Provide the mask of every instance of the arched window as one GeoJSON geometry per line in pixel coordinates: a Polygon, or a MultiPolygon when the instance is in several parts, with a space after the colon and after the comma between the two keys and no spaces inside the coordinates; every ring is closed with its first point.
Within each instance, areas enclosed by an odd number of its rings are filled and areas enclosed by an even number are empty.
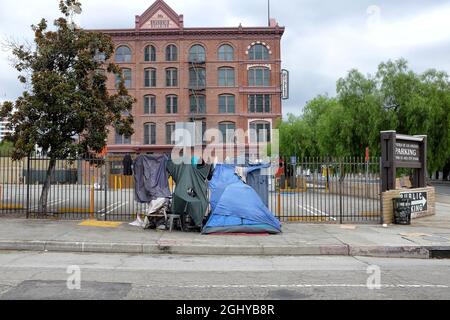
{"type": "Polygon", "coordinates": [[[166,86],[169,87],[177,87],[178,85],[178,69],[174,68],[170,68],[166,69],[166,86]]]}
{"type": "Polygon", "coordinates": [[[233,61],[234,59],[234,49],[232,46],[228,45],[221,45],[218,51],[218,60],[221,61],[233,61]]]}
{"type": "Polygon", "coordinates": [[[258,67],[254,68],[250,68],[248,71],[248,82],[249,86],[270,86],[270,77],[271,73],[269,68],[261,67],[258,67]]]}
{"type": "Polygon", "coordinates": [[[152,45],[148,45],[150,46],[146,46],[144,50],[144,61],[147,62],[155,62],[156,60],[156,48],[152,45]]]}
{"type": "Polygon", "coordinates": [[[271,142],[271,122],[261,121],[250,122],[250,143],[260,143],[271,142]]]}
{"type": "Polygon", "coordinates": [[[121,46],[116,49],[115,58],[115,62],[120,63],[127,63],[131,62],[132,58],[132,53],[131,49],[127,46],[121,46]]]}
{"type": "Polygon", "coordinates": [[[147,87],[156,87],[156,69],[152,68],[148,68],[144,70],[144,86],[147,87]]]}
{"type": "Polygon", "coordinates": [[[235,85],[235,72],[234,68],[228,67],[222,67],[218,69],[218,85],[222,87],[234,87],[235,85]]]}
{"type": "Polygon", "coordinates": [[[170,95],[166,96],[166,113],[169,114],[177,114],[178,112],[178,96],[174,95],[170,95]]]}
{"type": "Polygon", "coordinates": [[[206,53],[204,47],[201,45],[196,45],[192,46],[189,52],[189,62],[200,63],[202,63],[206,61],[206,53]]]}
{"type": "Polygon", "coordinates": [[[171,62],[178,61],[178,50],[176,46],[174,45],[168,45],[166,48],[166,61],[171,62]]]}
{"type": "Polygon", "coordinates": [[[219,113],[223,114],[226,113],[235,113],[235,96],[230,94],[222,94],[224,95],[219,95],[219,113]]]}
{"type": "Polygon", "coordinates": [[[203,95],[191,95],[190,98],[190,113],[193,114],[206,114],[206,97],[203,95]]]}
{"type": "Polygon", "coordinates": [[[171,122],[166,124],[166,144],[169,145],[175,145],[175,137],[174,132],[175,134],[176,124],[173,122],[171,122]]]}
{"type": "Polygon", "coordinates": [[[146,95],[148,96],[144,96],[144,114],[156,114],[156,97],[153,95],[146,95]]]}
{"type": "Polygon", "coordinates": [[[189,71],[189,88],[195,90],[201,90],[206,88],[206,69],[204,68],[199,68],[195,67],[197,68],[190,68],[189,71]]]}
{"type": "MultiPolygon", "coordinates": [[[[123,70],[122,68],[122,73],[125,87],[128,89],[132,87],[132,73],[131,69],[128,69],[124,68],[123,70]]],[[[120,78],[119,74],[116,74],[115,77],[115,82],[116,88],[118,88],[120,83],[120,78]]]]}
{"type": "Polygon", "coordinates": [[[269,51],[266,46],[265,46],[261,44],[256,44],[252,46],[249,51],[249,60],[269,60],[269,51]]]}
{"type": "Polygon", "coordinates": [[[156,145],[156,124],[154,123],[145,123],[144,126],[144,144],[147,145],[156,145]]]}
{"type": "Polygon", "coordinates": [[[222,134],[222,137],[221,142],[224,143],[234,143],[235,141],[235,135],[236,127],[235,123],[231,122],[222,122],[220,123],[219,124],[219,130],[222,134]]]}

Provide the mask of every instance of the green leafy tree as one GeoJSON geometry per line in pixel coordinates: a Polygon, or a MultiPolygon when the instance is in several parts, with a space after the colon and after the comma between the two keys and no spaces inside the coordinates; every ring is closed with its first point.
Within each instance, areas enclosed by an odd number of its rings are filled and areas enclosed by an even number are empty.
{"type": "Polygon", "coordinates": [[[400,59],[395,61],[388,61],[380,64],[375,75],[364,75],[357,70],[352,70],[344,77],[337,81],[337,95],[334,99],[322,94],[308,103],[300,117],[290,116],[280,124],[281,149],[284,156],[294,155],[321,156],[342,156],[363,157],[367,146],[373,155],[380,154],[380,131],[395,130],[399,133],[411,135],[428,135],[428,168],[430,172],[444,169],[450,165],[450,85],[449,76],[444,72],[431,69],[421,74],[417,74],[410,69],[406,60],[400,59]]]}
{"type": "Polygon", "coordinates": [[[105,147],[108,134],[108,128],[112,126],[122,135],[131,136],[133,132],[132,127],[133,117],[129,115],[134,101],[125,88],[122,72],[117,65],[108,62],[114,52],[114,44],[109,36],[99,33],[85,31],[74,26],[70,20],[74,11],[81,12],[81,3],[76,0],[61,0],[59,6],[62,16],[54,21],[54,30],[49,30],[47,21],[43,18],[39,24],[31,26],[35,35],[33,48],[11,44],[13,54],[16,60],[15,67],[22,75],[18,78],[29,89],[14,103],[6,102],[0,112],[0,117],[6,117],[10,122],[14,132],[9,138],[14,144],[13,159],[20,159],[31,154],[37,147],[41,148],[50,160],[39,203],[40,211],[45,214],[47,207],[47,201],[52,172],[58,159],[72,158],[81,156],[94,157],[105,147]],[[121,80],[115,93],[110,95],[105,85],[109,73],[118,74],[121,80]]]}

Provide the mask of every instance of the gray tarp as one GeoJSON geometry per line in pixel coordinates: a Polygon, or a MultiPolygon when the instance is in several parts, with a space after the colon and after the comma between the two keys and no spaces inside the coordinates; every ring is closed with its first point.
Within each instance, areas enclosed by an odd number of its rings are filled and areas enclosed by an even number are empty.
{"type": "Polygon", "coordinates": [[[138,203],[148,203],[159,198],[170,198],[171,195],[168,183],[167,162],[167,157],[163,155],[141,155],[135,160],[134,165],[135,193],[135,198],[138,203]]]}
{"type": "Polygon", "coordinates": [[[193,220],[197,227],[202,227],[203,220],[207,213],[208,207],[208,200],[207,191],[208,193],[207,179],[211,169],[211,165],[188,165],[184,164],[176,165],[170,160],[167,165],[167,169],[172,176],[176,185],[173,197],[172,208],[172,213],[177,214],[183,214],[186,212],[193,220]]]}

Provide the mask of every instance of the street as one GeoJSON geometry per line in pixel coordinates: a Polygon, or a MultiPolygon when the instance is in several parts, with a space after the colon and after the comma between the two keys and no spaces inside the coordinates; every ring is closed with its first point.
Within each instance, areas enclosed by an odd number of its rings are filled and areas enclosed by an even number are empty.
{"type": "Polygon", "coordinates": [[[4,252],[0,254],[0,299],[126,299],[196,299],[200,300],[219,299],[281,299],[285,300],[318,299],[426,299],[432,300],[450,299],[450,260],[415,260],[348,257],[213,257],[117,255],[53,253],[4,252]],[[381,289],[369,290],[367,286],[368,270],[381,269],[381,289]],[[77,269],[80,273],[80,289],[68,290],[67,283],[77,269]]]}

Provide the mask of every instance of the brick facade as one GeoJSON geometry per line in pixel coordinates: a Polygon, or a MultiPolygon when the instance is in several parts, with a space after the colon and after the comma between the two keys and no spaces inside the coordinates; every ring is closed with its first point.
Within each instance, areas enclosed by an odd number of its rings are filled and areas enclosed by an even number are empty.
{"type": "MultiPolygon", "coordinates": [[[[178,15],[161,0],[157,0],[142,16],[136,16],[136,25],[134,29],[113,30],[96,30],[109,34],[117,47],[126,46],[132,51],[131,61],[126,63],[118,63],[121,67],[131,70],[131,85],[129,91],[137,100],[132,112],[135,119],[135,133],[131,138],[131,144],[115,144],[115,130],[111,130],[108,142],[108,150],[112,153],[135,152],[155,152],[171,150],[171,146],[166,144],[166,123],[192,122],[192,115],[190,111],[190,97],[193,93],[189,88],[189,70],[192,66],[189,60],[189,54],[191,47],[198,44],[204,47],[206,54],[206,62],[200,66],[206,68],[206,87],[204,91],[195,93],[206,96],[206,112],[202,121],[206,122],[207,129],[217,128],[220,122],[233,122],[236,128],[248,131],[250,122],[257,120],[271,123],[272,127],[282,115],[282,105],[280,85],[281,57],[281,39],[285,29],[272,20],[269,27],[245,28],[241,26],[234,28],[184,28],[183,15],[178,15]],[[249,94],[265,94],[271,96],[271,111],[266,113],[249,113],[248,102],[249,94]],[[248,68],[261,67],[270,69],[270,86],[255,87],[248,84],[248,68]],[[232,67],[235,72],[235,85],[231,87],[219,87],[218,69],[222,67],[232,67]],[[220,114],[219,109],[219,96],[224,94],[233,95],[235,99],[235,114],[220,114]],[[144,145],[144,123],[156,123],[156,145],[144,145]],[[249,49],[254,45],[264,46],[269,54],[267,60],[249,60],[249,49]],[[156,68],[156,87],[148,88],[144,87],[144,72],[146,68],[156,68]],[[226,44],[233,48],[235,58],[231,61],[219,61],[218,53],[221,46],[226,44]],[[178,72],[178,87],[166,87],[166,68],[176,68],[178,72]],[[154,95],[156,99],[156,114],[144,114],[144,99],[145,95],[154,95]],[[178,114],[166,114],[166,99],[167,95],[176,95],[178,99],[178,114]],[[166,49],[167,45],[176,45],[178,53],[178,60],[174,62],[166,62],[166,49]],[[148,44],[156,48],[156,62],[144,62],[145,48],[148,44]]],[[[108,87],[113,93],[115,89],[115,79],[111,75],[108,80],[108,87]]]]}

